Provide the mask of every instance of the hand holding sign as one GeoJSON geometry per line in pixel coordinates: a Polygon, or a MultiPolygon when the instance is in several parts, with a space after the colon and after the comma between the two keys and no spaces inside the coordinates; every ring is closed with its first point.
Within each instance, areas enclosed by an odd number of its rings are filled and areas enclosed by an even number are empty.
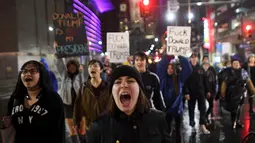
{"type": "Polygon", "coordinates": [[[167,29],[167,53],[168,55],[172,55],[179,56],[177,55],[188,56],[191,52],[190,45],[191,31],[191,27],[187,27],[177,26],[178,27],[172,26],[168,26],[167,29]]]}

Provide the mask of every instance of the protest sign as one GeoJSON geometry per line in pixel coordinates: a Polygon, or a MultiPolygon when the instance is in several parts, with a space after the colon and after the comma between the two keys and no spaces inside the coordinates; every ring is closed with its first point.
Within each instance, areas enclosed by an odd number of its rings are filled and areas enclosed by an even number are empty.
{"type": "Polygon", "coordinates": [[[168,26],[167,29],[167,53],[168,55],[172,55],[179,56],[177,55],[186,56],[190,55],[191,51],[190,45],[191,33],[191,27],[177,26],[168,26]]]}
{"type": "Polygon", "coordinates": [[[55,44],[56,52],[56,56],[60,57],[77,56],[85,55],[89,55],[88,44],[86,36],[83,15],[82,13],[53,13],[52,17],[53,19],[54,26],[55,44]]]}
{"type": "Polygon", "coordinates": [[[109,32],[111,33],[107,33],[107,53],[110,59],[110,62],[115,63],[121,63],[126,61],[128,56],[129,56],[130,52],[129,47],[129,33],[125,32],[109,32]]]}

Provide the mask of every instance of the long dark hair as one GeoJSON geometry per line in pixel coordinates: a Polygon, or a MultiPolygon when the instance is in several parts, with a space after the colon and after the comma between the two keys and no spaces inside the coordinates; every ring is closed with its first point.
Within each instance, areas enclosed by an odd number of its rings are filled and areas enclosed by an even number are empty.
{"type": "Polygon", "coordinates": [[[72,59],[68,61],[66,65],[68,76],[70,76],[71,78],[75,77],[73,76],[79,74],[80,70],[79,71],[80,67],[79,61],[75,60],[76,59],[72,59]],[[76,72],[74,73],[69,73],[68,69],[70,65],[74,65],[76,68],[76,72]]]}
{"type": "MultiPolygon", "coordinates": [[[[24,70],[24,69],[27,65],[32,64],[36,67],[40,75],[39,79],[39,83],[38,83],[40,88],[43,89],[49,90],[53,90],[53,87],[52,87],[48,71],[46,69],[41,63],[37,61],[32,60],[27,62],[22,65],[21,70],[24,70]]],[[[12,95],[13,96],[18,99],[23,99],[24,97],[27,93],[27,89],[24,85],[21,79],[21,71],[20,71],[18,75],[18,78],[15,89],[12,95]]]]}
{"type": "MultiPolygon", "coordinates": [[[[139,88],[139,93],[135,111],[139,112],[141,114],[145,114],[149,112],[150,110],[150,104],[141,88],[139,88]]],[[[113,98],[113,96],[110,90],[111,96],[109,103],[108,109],[108,113],[111,114],[115,113],[118,109],[118,108],[113,98]]]]}
{"type": "MultiPolygon", "coordinates": [[[[179,84],[179,74],[177,73],[177,69],[175,68],[177,68],[174,63],[170,63],[169,62],[168,67],[171,66],[172,67],[174,72],[173,72],[172,76],[174,87],[175,90],[174,90],[177,96],[178,96],[180,91],[178,90],[180,90],[179,87],[180,89],[179,84]]],[[[167,83],[166,81],[167,86],[166,84],[168,90],[169,87],[168,82],[169,84],[168,79],[167,77],[167,83]]]]}

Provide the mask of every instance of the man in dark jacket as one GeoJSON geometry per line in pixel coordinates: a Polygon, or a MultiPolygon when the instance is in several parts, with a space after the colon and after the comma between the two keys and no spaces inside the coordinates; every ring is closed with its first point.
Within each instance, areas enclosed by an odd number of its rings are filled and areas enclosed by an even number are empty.
{"type": "Polygon", "coordinates": [[[160,81],[157,75],[156,74],[151,72],[146,69],[147,63],[147,59],[148,59],[146,54],[142,52],[137,52],[134,57],[135,59],[135,66],[137,70],[138,70],[142,77],[143,82],[145,87],[145,94],[147,98],[150,102],[152,108],[155,108],[159,110],[163,111],[165,110],[165,106],[162,94],[160,90],[160,81]]]}
{"type": "MultiPolygon", "coordinates": [[[[247,62],[244,64],[244,68],[248,73],[250,77],[253,84],[254,86],[255,84],[255,56],[254,54],[250,54],[252,55],[249,55],[247,62]]],[[[248,90],[249,99],[250,109],[250,114],[254,114],[253,100],[254,96],[250,90],[248,90]]]]}
{"type": "Polygon", "coordinates": [[[193,70],[192,74],[189,77],[184,84],[185,88],[184,92],[186,100],[188,100],[189,115],[190,121],[190,126],[193,127],[193,131],[195,130],[194,125],[195,127],[194,115],[194,111],[196,103],[197,100],[198,102],[198,106],[200,113],[200,129],[201,133],[208,134],[210,134],[210,131],[207,130],[205,126],[206,119],[205,116],[206,109],[205,102],[205,94],[206,92],[208,96],[210,94],[206,88],[206,84],[204,71],[202,67],[198,64],[198,59],[197,55],[193,53],[190,59],[193,70]]]}
{"type": "Polygon", "coordinates": [[[209,104],[209,107],[206,113],[207,122],[208,120],[209,122],[209,115],[213,116],[212,109],[213,109],[213,105],[214,97],[216,93],[216,76],[214,72],[213,74],[213,71],[208,68],[210,68],[210,64],[207,62],[203,62],[203,68],[205,72],[205,76],[206,84],[208,91],[210,94],[205,93],[206,95],[207,100],[209,104]]]}
{"type": "MultiPolygon", "coordinates": [[[[208,70],[212,72],[214,74],[214,78],[216,78],[214,79],[216,83],[216,79],[217,74],[215,68],[209,64],[209,66],[208,70]]],[[[208,55],[204,55],[206,56],[203,56],[202,62],[205,63],[210,63],[208,55]]]]}

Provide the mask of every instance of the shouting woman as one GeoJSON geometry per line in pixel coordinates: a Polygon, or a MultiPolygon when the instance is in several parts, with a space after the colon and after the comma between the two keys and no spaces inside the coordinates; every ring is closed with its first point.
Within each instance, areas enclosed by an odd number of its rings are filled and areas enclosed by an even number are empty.
{"type": "Polygon", "coordinates": [[[59,95],[55,92],[50,83],[50,80],[48,72],[44,66],[40,63],[36,61],[27,61],[21,68],[15,90],[12,95],[9,102],[8,107],[8,114],[10,117],[11,122],[8,122],[8,118],[6,118],[5,125],[8,129],[12,124],[16,131],[15,142],[16,143],[63,143],[65,139],[65,131],[64,112],[63,103],[59,95]]]}
{"type": "Polygon", "coordinates": [[[90,129],[86,135],[87,143],[109,143],[107,142],[116,143],[171,143],[169,130],[164,115],[161,111],[150,109],[150,105],[145,96],[143,90],[143,86],[142,79],[138,71],[133,68],[129,66],[120,66],[113,72],[110,84],[110,94],[113,96],[110,100],[110,105],[108,110],[108,114],[103,116],[99,119],[91,124],[90,129]]]}

